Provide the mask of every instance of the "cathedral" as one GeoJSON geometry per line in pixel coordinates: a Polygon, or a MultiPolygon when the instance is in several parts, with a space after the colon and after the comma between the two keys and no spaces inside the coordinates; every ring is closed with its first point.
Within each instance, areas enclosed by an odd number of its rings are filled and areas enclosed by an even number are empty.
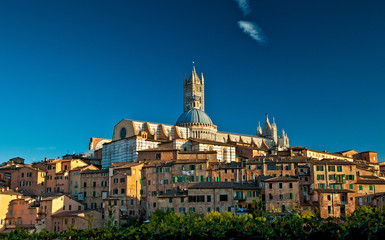
{"type": "Polygon", "coordinates": [[[149,149],[160,150],[164,151],[177,149],[181,151],[216,151],[218,160],[222,162],[235,162],[239,157],[243,157],[240,149],[246,149],[261,154],[269,152],[273,154],[278,151],[289,149],[289,139],[286,133],[282,129],[282,134],[278,138],[278,132],[274,117],[271,125],[267,113],[263,130],[259,122],[258,125],[256,135],[250,135],[221,132],[205,112],[205,100],[204,81],[203,72],[199,78],[194,65],[190,78],[184,78],[183,112],[174,125],[155,123],[124,119],[117,123],[114,128],[112,141],[103,145],[102,152],[102,164],[103,168],[107,168],[113,163],[127,161],[136,161],[138,158],[138,151],[149,149]]]}

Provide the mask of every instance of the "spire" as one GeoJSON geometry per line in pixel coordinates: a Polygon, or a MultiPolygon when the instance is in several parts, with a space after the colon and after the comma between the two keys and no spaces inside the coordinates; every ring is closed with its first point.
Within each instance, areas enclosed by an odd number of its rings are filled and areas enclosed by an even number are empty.
{"type": "Polygon", "coordinates": [[[200,80],[197,74],[195,69],[195,65],[193,65],[193,68],[192,73],[188,81],[188,82],[195,83],[200,83],[200,80]]]}
{"type": "Polygon", "coordinates": [[[262,136],[262,129],[260,125],[260,121],[258,121],[257,135],[258,136],[262,136]]]}
{"type": "Polygon", "coordinates": [[[201,79],[202,85],[204,82],[204,80],[203,73],[201,73],[201,79]]]}
{"type": "Polygon", "coordinates": [[[275,118],[273,116],[273,121],[272,126],[275,127],[276,127],[275,118]]]}
{"type": "Polygon", "coordinates": [[[283,128],[282,131],[282,137],[285,137],[285,132],[283,128]]]}
{"type": "Polygon", "coordinates": [[[263,129],[262,136],[265,137],[269,137],[267,138],[271,137],[272,132],[272,128],[269,121],[268,114],[267,112],[266,115],[266,121],[263,129]]]}

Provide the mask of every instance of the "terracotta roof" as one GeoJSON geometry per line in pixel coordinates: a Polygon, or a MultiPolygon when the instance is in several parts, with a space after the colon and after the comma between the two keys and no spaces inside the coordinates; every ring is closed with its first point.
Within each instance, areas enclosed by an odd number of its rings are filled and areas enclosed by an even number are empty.
{"type": "Polygon", "coordinates": [[[279,177],[274,177],[264,180],[264,182],[288,182],[299,181],[299,179],[295,178],[286,177],[282,176],[277,176],[279,177]]]}
{"type": "Polygon", "coordinates": [[[41,201],[48,201],[61,197],[66,195],[52,195],[54,196],[50,196],[42,198],[41,201]]]}
{"type": "Polygon", "coordinates": [[[136,162],[127,162],[124,164],[113,168],[116,169],[120,169],[134,167],[142,164],[144,163],[136,162]]]}
{"type": "Polygon", "coordinates": [[[361,175],[360,174],[359,179],[380,179],[376,176],[370,175],[361,175]]]}
{"type": "Polygon", "coordinates": [[[263,159],[266,163],[270,162],[279,163],[305,163],[312,159],[311,158],[299,156],[292,157],[276,156],[257,156],[252,159],[248,161],[248,164],[258,163],[256,164],[262,163],[263,159]]]}
{"type": "Polygon", "coordinates": [[[179,154],[217,154],[217,151],[180,151],[179,154]]]}
{"type": "Polygon", "coordinates": [[[11,189],[3,191],[0,191],[0,194],[9,195],[24,195],[19,192],[17,192],[11,189]]]}
{"type": "Polygon", "coordinates": [[[233,188],[233,183],[231,182],[200,182],[202,183],[198,183],[190,184],[188,185],[188,189],[220,189],[233,188]]]}
{"type": "Polygon", "coordinates": [[[231,169],[242,168],[242,163],[240,162],[233,162],[229,163],[221,164],[216,168],[219,169],[231,169]]]}
{"type": "Polygon", "coordinates": [[[91,212],[97,212],[94,210],[80,210],[78,211],[64,211],[59,213],[53,214],[50,216],[55,217],[72,216],[78,216],[80,214],[87,214],[91,212]]]}
{"type": "Polygon", "coordinates": [[[146,162],[145,163],[143,167],[143,168],[152,167],[169,167],[174,165],[175,161],[176,160],[154,160],[146,162]]]}
{"type": "Polygon", "coordinates": [[[81,173],[82,174],[87,174],[102,173],[108,173],[108,169],[100,169],[96,170],[86,170],[81,173]]]}
{"type": "Polygon", "coordinates": [[[187,196],[187,191],[172,190],[174,191],[169,191],[161,195],[158,195],[158,198],[163,198],[176,197],[180,197],[187,196]]]}
{"type": "Polygon", "coordinates": [[[351,157],[343,156],[342,154],[336,153],[332,153],[324,151],[314,150],[310,149],[306,149],[306,150],[319,153],[331,155],[338,156],[336,157],[348,158],[352,159],[351,157]]]}
{"type": "Polygon", "coordinates": [[[128,162],[114,162],[116,163],[112,163],[109,167],[111,168],[123,165],[127,163],[128,162]]]}
{"type": "Polygon", "coordinates": [[[233,188],[239,190],[261,190],[261,189],[257,184],[253,183],[234,183],[234,184],[233,188]]]}
{"type": "Polygon", "coordinates": [[[310,162],[314,165],[356,165],[356,163],[352,162],[337,160],[326,159],[322,160],[313,160],[310,162]]]}
{"type": "Polygon", "coordinates": [[[370,179],[366,180],[360,179],[358,181],[357,179],[357,184],[374,184],[385,185],[385,180],[381,179],[370,179]]]}

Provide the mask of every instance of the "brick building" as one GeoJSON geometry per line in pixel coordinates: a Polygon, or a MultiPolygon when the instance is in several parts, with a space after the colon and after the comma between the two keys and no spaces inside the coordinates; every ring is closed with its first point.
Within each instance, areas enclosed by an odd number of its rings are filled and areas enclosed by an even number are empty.
{"type": "Polygon", "coordinates": [[[274,213],[285,213],[299,208],[300,204],[299,189],[299,179],[295,178],[279,176],[280,177],[274,177],[264,180],[264,195],[266,211],[274,213]]]}

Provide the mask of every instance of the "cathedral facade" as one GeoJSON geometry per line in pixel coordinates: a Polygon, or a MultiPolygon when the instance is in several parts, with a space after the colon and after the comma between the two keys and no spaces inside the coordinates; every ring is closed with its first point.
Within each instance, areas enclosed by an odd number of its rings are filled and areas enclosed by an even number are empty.
{"type": "Polygon", "coordinates": [[[191,75],[188,79],[184,78],[183,112],[174,125],[147,122],[124,119],[114,126],[112,142],[105,143],[102,150],[102,164],[103,168],[107,168],[113,163],[117,162],[136,161],[138,158],[138,151],[146,149],[178,149],[182,151],[216,151],[218,160],[222,162],[229,162],[236,161],[237,157],[242,157],[237,150],[238,146],[268,152],[275,152],[279,150],[284,150],[289,148],[289,139],[286,133],[282,129],[282,134],[279,138],[277,132],[277,127],[274,117],[271,125],[267,113],[264,127],[262,128],[259,123],[256,135],[249,135],[220,132],[205,111],[205,101],[204,80],[203,73],[199,78],[194,66],[191,75]]]}

